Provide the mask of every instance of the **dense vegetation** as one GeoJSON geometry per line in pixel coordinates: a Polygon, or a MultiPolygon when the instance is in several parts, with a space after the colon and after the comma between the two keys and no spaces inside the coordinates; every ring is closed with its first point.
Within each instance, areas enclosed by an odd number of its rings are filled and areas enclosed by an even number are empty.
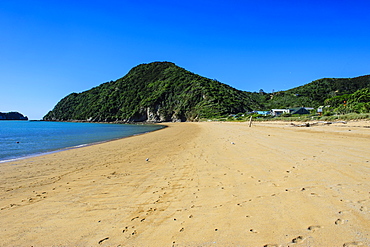
{"type": "Polygon", "coordinates": [[[254,99],[253,94],[235,89],[225,84],[195,74],[168,62],[155,62],[148,64],[143,64],[134,68],[125,76],[115,81],[108,82],[84,92],[80,93],[73,93],[64,98],[45,116],[43,120],[77,120],[100,121],[123,121],[127,122],[136,121],[190,121],[233,113],[246,112],[262,106],[254,99]]]}
{"type": "Polygon", "coordinates": [[[148,64],[143,64],[135,67],[125,76],[115,81],[107,82],[82,93],[72,93],[64,98],[45,116],[43,120],[55,120],[112,121],[134,122],[139,121],[191,121],[245,113],[258,110],[270,110],[276,108],[313,107],[327,106],[324,111],[339,113],[354,112],[365,113],[370,111],[370,76],[364,76],[346,79],[324,78],[290,90],[271,93],[266,93],[262,91],[253,93],[238,90],[220,82],[194,74],[169,62],[156,62],[148,64]]]}
{"type": "Polygon", "coordinates": [[[335,113],[339,114],[356,113],[370,113],[370,89],[369,87],[358,90],[352,94],[344,94],[339,96],[335,96],[331,98],[325,100],[326,110],[326,114],[335,113]]]}
{"type": "Polygon", "coordinates": [[[324,106],[320,106],[322,113],[318,114],[315,109],[311,111],[311,113],[306,115],[292,114],[283,114],[279,117],[274,117],[271,115],[262,115],[255,112],[252,112],[244,114],[241,113],[222,118],[218,118],[217,120],[228,121],[245,121],[252,117],[261,120],[269,120],[300,121],[309,121],[314,119],[323,121],[342,120],[370,119],[370,88],[363,88],[358,90],[352,94],[344,94],[339,96],[335,96],[324,101],[324,106]]]}
{"type": "Polygon", "coordinates": [[[370,75],[364,76],[353,78],[326,78],[317,80],[305,85],[285,91],[282,91],[271,94],[267,94],[265,93],[261,96],[265,109],[303,107],[311,107],[316,108],[320,106],[328,105],[328,101],[325,104],[325,100],[335,97],[344,97],[357,91],[364,88],[370,88],[370,75]]]}

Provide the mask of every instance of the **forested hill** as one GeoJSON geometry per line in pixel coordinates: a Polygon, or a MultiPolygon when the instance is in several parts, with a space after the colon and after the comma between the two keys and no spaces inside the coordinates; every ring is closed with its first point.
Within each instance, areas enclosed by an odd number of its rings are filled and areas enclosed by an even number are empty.
{"type": "Polygon", "coordinates": [[[130,70],[128,74],[118,80],[107,82],[82,93],[73,93],[63,98],[43,119],[62,121],[74,120],[107,122],[118,121],[128,122],[149,121],[157,122],[166,121],[192,121],[203,118],[210,118],[232,114],[248,112],[254,110],[270,110],[276,108],[311,107],[315,108],[327,104],[337,107],[345,100],[350,99],[352,94],[361,89],[370,89],[370,75],[353,78],[326,78],[317,80],[302,86],[285,91],[266,93],[261,90],[259,93],[254,93],[237,90],[223,83],[194,74],[169,62],[155,62],[139,65],[130,70]]]}
{"type": "Polygon", "coordinates": [[[246,112],[263,107],[255,93],[240,91],[220,82],[194,74],[169,62],[155,62],[148,64],[142,64],[131,69],[128,74],[118,80],[105,83],[82,93],[72,93],[64,98],[45,116],[43,120],[61,120],[111,121],[135,122],[140,121],[189,121],[235,113],[246,112]]]}
{"type": "Polygon", "coordinates": [[[325,78],[317,80],[299,87],[284,91],[276,92],[272,94],[268,93],[264,93],[260,100],[263,104],[265,108],[288,108],[305,106],[308,107],[318,107],[324,105],[326,101],[332,98],[336,98],[352,94],[359,90],[366,88],[370,88],[370,74],[365,76],[363,76],[352,78],[325,78]]]}

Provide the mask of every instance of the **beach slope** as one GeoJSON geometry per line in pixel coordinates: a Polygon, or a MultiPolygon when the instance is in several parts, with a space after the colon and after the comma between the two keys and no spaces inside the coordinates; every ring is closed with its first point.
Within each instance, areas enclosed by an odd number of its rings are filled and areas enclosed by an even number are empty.
{"type": "Polygon", "coordinates": [[[253,124],[251,128],[245,123],[175,123],[164,129],[146,134],[27,159],[0,164],[0,220],[0,246],[343,246],[370,245],[370,129],[363,127],[370,124],[343,124],[303,128],[293,127],[285,123],[275,124],[253,124]]]}

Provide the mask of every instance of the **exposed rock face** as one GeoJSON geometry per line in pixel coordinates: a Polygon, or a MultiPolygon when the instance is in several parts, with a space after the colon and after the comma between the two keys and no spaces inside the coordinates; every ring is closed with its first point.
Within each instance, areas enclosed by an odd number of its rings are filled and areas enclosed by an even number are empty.
{"type": "Polygon", "coordinates": [[[159,105],[155,105],[155,107],[152,112],[151,109],[149,107],[146,109],[146,113],[147,117],[146,121],[151,122],[162,122],[167,120],[163,117],[165,116],[161,116],[159,113],[160,106],[159,105]]]}
{"type": "Polygon", "coordinates": [[[128,120],[128,122],[150,122],[154,123],[165,122],[183,122],[187,120],[184,118],[180,118],[182,117],[177,115],[179,114],[174,113],[170,116],[166,116],[162,111],[161,113],[161,106],[159,105],[155,105],[154,108],[149,107],[141,109],[140,113],[137,114],[128,120]]]}
{"type": "Polygon", "coordinates": [[[0,120],[28,120],[28,117],[21,114],[22,113],[16,112],[12,112],[4,113],[0,112],[0,120]]]}

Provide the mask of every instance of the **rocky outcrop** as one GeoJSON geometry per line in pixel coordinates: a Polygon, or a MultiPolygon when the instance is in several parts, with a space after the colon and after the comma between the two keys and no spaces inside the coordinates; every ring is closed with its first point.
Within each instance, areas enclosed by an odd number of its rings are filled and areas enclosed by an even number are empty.
{"type": "Polygon", "coordinates": [[[142,108],[140,112],[136,114],[128,120],[126,121],[129,122],[148,122],[152,123],[169,122],[183,122],[187,120],[187,119],[174,112],[170,115],[166,115],[166,112],[162,110],[160,105],[156,105],[153,107],[142,108]]]}

